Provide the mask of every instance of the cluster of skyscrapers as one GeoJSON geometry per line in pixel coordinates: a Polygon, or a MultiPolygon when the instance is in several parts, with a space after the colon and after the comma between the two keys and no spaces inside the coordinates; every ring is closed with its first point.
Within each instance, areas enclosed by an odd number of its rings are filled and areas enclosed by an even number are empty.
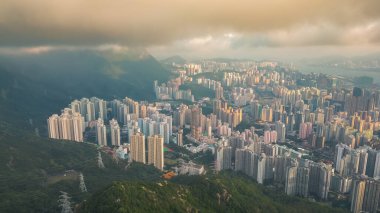
{"type": "Polygon", "coordinates": [[[288,195],[293,195],[306,196],[313,195],[320,199],[327,199],[333,170],[332,165],[323,163],[316,163],[312,161],[301,158],[304,154],[282,146],[275,144],[259,142],[257,134],[246,131],[240,135],[236,135],[229,138],[225,138],[218,142],[219,145],[216,151],[216,170],[232,169],[236,171],[240,171],[253,178],[259,183],[279,183],[284,185],[285,191],[288,195]]]}
{"type": "Polygon", "coordinates": [[[49,138],[62,139],[83,142],[85,130],[94,131],[96,141],[99,146],[120,146],[126,143],[129,147],[131,160],[152,164],[161,170],[163,169],[163,165],[164,143],[168,143],[172,134],[172,117],[160,114],[155,106],[143,103],[139,103],[127,97],[122,100],[113,100],[108,102],[94,97],[90,99],[84,98],[80,100],[74,100],[69,106],[63,110],[61,115],[54,114],[47,120],[48,126],[49,138]],[[148,161],[144,158],[148,150],[148,161]],[[145,143],[148,143],[148,149],[145,149],[145,143]],[[145,141],[145,136],[147,136],[148,141],[145,141]]]}
{"type": "Polygon", "coordinates": [[[69,108],[65,108],[60,115],[54,114],[47,119],[48,125],[48,130],[49,138],[66,140],[70,140],[79,142],[83,142],[83,135],[85,128],[85,123],[84,119],[79,112],[73,112],[73,110],[69,108]]]}
{"type": "Polygon", "coordinates": [[[163,137],[159,135],[148,136],[147,139],[147,148],[149,149],[146,149],[146,144],[145,136],[142,132],[138,132],[129,136],[130,144],[130,160],[146,164],[150,164],[154,165],[157,169],[163,170],[164,164],[164,144],[163,137]],[[147,150],[148,155],[146,159],[146,150],[147,150]]]}
{"type": "Polygon", "coordinates": [[[97,119],[107,119],[107,104],[104,100],[94,97],[90,99],[84,98],[80,100],[74,100],[68,107],[63,109],[61,115],[54,114],[47,120],[48,126],[49,138],[71,140],[79,142],[83,142],[83,135],[85,128],[89,126],[91,122],[97,119]]]}
{"type": "Polygon", "coordinates": [[[105,125],[103,120],[100,118],[99,118],[96,123],[96,140],[99,146],[106,146],[108,145],[107,140],[107,138],[110,138],[111,140],[111,145],[116,146],[120,146],[121,144],[121,132],[120,127],[117,121],[118,120],[112,119],[109,122],[109,136],[111,137],[107,137],[107,126],[105,125]]]}
{"type": "Polygon", "coordinates": [[[179,77],[175,79],[172,79],[168,82],[159,86],[156,80],[154,83],[154,89],[156,97],[159,100],[184,100],[192,102],[196,101],[195,100],[194,95],[193,95],[191,90],[190,89],[186,90],[181,90],[179,87],[184,83],[185,79],[184,77],[179,77]]]}
{"type": "Polygon", "coordinates": [[[222,104],[222,102],[218,100],[215,100],[214,105],[214,112],[208,115],[204,115],[201,107],[197,105],[193,105],[189,106],[182,104],[174,111],[173,116],[173,124],[179,128],[189,127],[191,131],[191,136],[197,140],[199,140],[204,137],[209,138],[213,137],[215,131],[219,135],[230,135],[232,128],[236,127],[242,120],[242,109],[239,108],[235,109],[227,106],[227,104],[222,104]]]}
{"type": "MultiPolygon", "coordinates": [[[[236,70],[232,72],[225,72],[221,82],[201,77],[196,80],[198,84],[214,90],[219,87],[229,88],[228,96],[218,97],[213,101],[213,113],[220,122],[217,126],[215,135],[224,137],[217,142],[216,155],[216,170],[231,169],[242,172],[254,178],[260,183],[271,181],[284,184],[285,192],[290,195],[306,196],[312,196],[322,199],[327,199],[330,190],[350,197],[352,212],[364,211],[376,213],[379,193],[377,187],[380,169],[379,159],[375,148],[379,139],[375,136],[374,132],[380,129],[380,91],[355,87],[351,89],[342,88],[343,83],[340,79],[319,74],[310,74],[306,75],[296,72],[259,70],[252,65],[243,66],[239,64],[240,70],[234,65],[215,62],[206,65],[220,69],[236,70]],[[260,136],[253,129],[235,133],[234,128],[240,121],[234,122],[234,115],[227,117],[221,113],[226,112],[227,103],[223,104],[225,100],[236,107],[250,105],[250,109],[244,112],[254,121],[265,127],[260,136]],[[289,149],[284,154],[277,151],[280,146],[275,143],[286,143],[293,140],[303,143],[306,149],[299,152],[289,149]],[[302,159],[311,150],[321,150],[317,152],[335,152],[335,158],[321,158],[318,162],[302,159]],[[267,99],[259,99],[260,95],[267,99]]],[[[234,111],[239,108],[230,108],[234,111]]]]}
{"type": "Polygon", "coordinates": [[[202,86],[212,90],[215,91],[215,99],[220,99],[224,98],[224,90],[222,86],[221,87],[221,82],[215,80],[209,79],[202,77],[195,80],[198,85],[202,85],[202,86]]]}

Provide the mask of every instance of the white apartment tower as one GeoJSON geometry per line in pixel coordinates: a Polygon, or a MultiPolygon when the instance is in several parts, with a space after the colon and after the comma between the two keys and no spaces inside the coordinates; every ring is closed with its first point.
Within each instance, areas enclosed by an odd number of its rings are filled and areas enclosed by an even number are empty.
{"type": "Polygon", "coordinates": [[[162,136],[158,135],[153,135],[155,136],[149,136],[148,139],[148,164],[152,164],[157,168],[160,170],[163,170],[164,164],[164,139],[162,136]]]}
{"type": "Polygon", "coordinates": [[[58,139],[70,140],[79,142],[83,142],[83,137],[84,127],[83,129],[84,120],[82,116],[77,112],[73,112],[73,110],[68,108],[65,108],[60,116],[56,114],[54,114],[47,119],[48,129],[49,138],[58,139]]]}
{"type": "Polygon", "coordinates": [[[96,128],[96,138],[99,146],[107,146],[107,142],[106,127],[104,124],[103,120],[100,117],[97,121],[96,128]]]}
{"type": "Polygon", "coordinates": [[[145,136],[141,132],[137,132],[137,133],[130,135],[130,139],[129,139],[131,147],[130,156],[132,161],[140,162],[145,164],[146,163],[145,150],[145,136]]]}
{"type": "Polygon", "coordinates": [[[110,122],[110,129],[111,139],[112,145],[116,146],[120,146],[120,127],[117,121],[118,120],[112,119],[110,122]]]}
{"type": "Polygon", "coordinates": [[[54,114],[47,119],[48,126],[49,138],[58,139],[60,138],[59,129],[59,116],[56,114],[54,114]]]}

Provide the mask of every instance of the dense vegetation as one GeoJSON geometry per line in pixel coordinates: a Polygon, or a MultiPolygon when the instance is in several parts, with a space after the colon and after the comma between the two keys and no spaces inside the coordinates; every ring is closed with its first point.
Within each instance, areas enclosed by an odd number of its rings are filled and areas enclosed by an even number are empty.
{"type": "Polygon", "coordinates": [[[206,87],[204,87],[195,83],[192,83],[188,84],[184,84],[180,86],[180,89],[185,90],[190,89],[196,100],[198,100],[204,97],[208,97],[211,99],[215,98],[215,91],[206,87]]]}
{"type": "Polygon", "coordinates": [[[98,149],[92,144],[79,143],[64,141],[55,141],[39,138],[26,132],[20,132],[14,133],[9,125],[2,123],[0,131],[0,212],[56,212],[60,210],[57,201],[61,191],[67,192],[72,198],[73,203],[77,204],[87,198],[93,193],[112,183],[113,181],[128,180],[140,180],[151,181],[158,180],[161,174],[154,167],[137,164],[133,164],[125,171],[126,162],[122,161],[116,163],[111,157],[102,152],[102,158],[106,168],[102,169],[98,168],[97,161],[98,149]],[[79,181],[78,177],[79,172],[83,173],[88,192],[81,192],[79,188],[79,181]],[[65,172],[69,170],[75,170],[71,172],[65,172]]]}
{"type": "Polygon", "coordinates": [[[169,182],[161,181],[154,183],[150,183],[138,181],[132,181],[116,182],[103,190],[95,194],[79,208],[80,212],[148,212],[153,210],[155,212],[268,212],[272,213],[279,212],[344,212],[341,210],[332,208],[315,203],[310,202],[300,198],[286,196],[281,192],[266,188],[256,183],[250,179],[242,175],[229,172],[225,172],[217,175],[201,176],[181,176],[176,178],[169,182]]]}

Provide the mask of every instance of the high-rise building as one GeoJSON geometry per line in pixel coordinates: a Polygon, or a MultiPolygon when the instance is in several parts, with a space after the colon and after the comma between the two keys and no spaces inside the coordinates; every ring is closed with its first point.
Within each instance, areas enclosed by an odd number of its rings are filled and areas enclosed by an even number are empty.
{"type": "Polygon", "coordinates": [[[297,170],[297,176],[296,191],[296,195],[304,197],[306,197],[308,196],[309,188],[309,179],[310,169],[306,167],[298,167],[297,170]]]}
{"type": "Polygon", "coordinates": [[[299,138],[302,139],[306,139],[307,137],[307,125],[306,123],[302,123],[300,124],[299,133],[299,138]]]}
{"type": "Polygon", "coordinates": [[[230,147],[225,146],[221,146],[217,148],[216,153],[216,163],[215,168],[218,172],[219,171],[226,169],[231,169],[232,167],[232,162],[231,164],[232,156],[232,148],[230,147]]]}
{"type": "Polygon", "coordinates": [[[169,143],[170,135],[171,137],[170,130],[171,132],[170,124],[167,122],[160,122],[159,125],[159,134],[164,138],[164,142],[167,144],[169,143]]]}
{"type": "Polygon", "coordinates": [[[59,121],[59,116],[56,114],[54,114],[47,119],[48,127],[49,138],[58,139],[60,138],[59,121]]]}
{"type": "Polygon", "coordinates": [[[324,200],[328,198],[328,194],[330,186],[332,173],[332,167],[333,166],[322,163],[317,163],[311,162],[309,166],[310,170],[309,181],[309,193],[317,197],[324,200]]]}
{"type": "Polygon", "coordinates": [[[363,206],[363,202],[365,191],[366,185],[366,181],[362,179],[355,179],[352,184],[351,199],[351,209],[350,207],[351,212],[355,213],[359,213],[362,212],[363,206]]]}
{"type": "Polygon", "coordinates": [[[75,100],[70,103],[70,108],[71,108],[73,112],[81,113],[81,102],[77,100],[75,100]]]}
{"type": "Polygon", "coordinates": [[[272,167],[270,168],[267,166],[271,165],[266,163],[267,158],[265,154],[263,153],[259,154],[261,155],[257,155],[257,166],[255,165],[257,168],[257,175],[256,179],[258,183],[263,184],[266,179],[271,179],[271,177],[267,177],[268,173],[267,170],[272,170],[273,172],[273,168],[272,167]]]}
{"type": "Polygon", "coordinates": [[[60,116],[56,114],[54,114],[47,119],[48,128],[48,132],[49,138],[58,139],[70,140],[79,142],[83,142],[84,122],[84,118],[77,112],[73,112],[72,108],[65,108],[60,116]]]}
{"type": "Polygon", "coordinates": [[[179,129],[177,135],[177,145],[179,146],[183,146],[183,130],[181,129],[179,129]]]}
{"type": "MultiPolygon", "coordinates": [[[[76,103],[79,104],[80,108],[80,112],[83,117],[84,117],[86,122],[88,122],[87,111],[87,104],[91,101],[87,98],[82,98],[81,100],[80,98],[80,103],[76,103]]],[[[74,109],[75,110],[78,110],[76,109],[75,108],[74,106],[74,109]]],[[[75,103],[72,104],[75,105],[75,103]]],[[[72,107],[73,109],[73,106],[72,107]]]]}
{"type": "Polygon", "coordinates": [[[270,142],[272,143],[276,143],[277,141],[277,131],[273,130],[270,132],[270,142]]]}
{"type": "Polygon", "coordinates": [[[368,158],[367,148],[365,147],[361,147],[358,149],[355,150],[359,153],[359,157],[358,174],[360,175],[364,175],[366,174],[366,170],[367,166],[368,158]]]}
{"type": "Polygon", "coordinates": [[[368,149],[367,153],[368,155],[366,169],[366,175],[370,177],[380,176],[379,175],[379,169],[378,169],[380,165],[380,151],[373,149],[368,149]]]}
{"type": "Polygon", "coordinates": [[[148,164],[152,164],[157,168],[160,170],[163,170],[164,164],[164,139],[162,136],[158,135],[153,135],[155,136],[149,136],[148,139],[148,164]]]}
{"type": "Polygon", "coordinates": [[[313,131],[312,124],[311,122],[307,122],[305,123],[301,123],[300,125],[299,134],[299,138],[302,139],[306,139],[311,135],[313,131]]]}
{"type": "Polygon", "coordinates": [[[296,195],[297,176],[297,167],[295,166],[293,167],[288,167],[286,170],[285,190],[285,193],[288,195],[296,195]]]}
{"type": "Polygon", "coordinates": [[[241,171],[247,175],[256,179],[257,169],[257,162],[255,162],[255,156],[258,155],[251,150],[247,149],[236,149],[235,154],[235,171],[241,171]]]}
{"type": "Polygon", "coordinates": [[[129,114],[130,113],[134,115],[134,119],[137,119],[138,118],[140,113],[139,112],[140,108],[139,107],[139,103],[127,97],[122,101],[128,106],[129,110],[129,114]]]}
{"type": "Polygon", "coordinates": [[[95,119],[100,118],[104,120],[106,120],[108,116],[107,113],[107,102],[101,99],[94,97],[93,97],[89,100],[94,104],[95,112],[95,119]]]}
{"type": "Polygon", "coordinates": [[[262,106],[259,102],[258,100],[254,100],[251,104],[251,113],[254,120],[259,120],[261,119],[262,111],[262,106]]]}
{"type": "Polygon", "coordinates": [[[295,122],[294,118],[294,114],[292,113],[291,113],[288,115],[287,124],[287,131],[294,131],[294,120],[295,122]]]}
{"type": "Polygon", "coordinates": [[[221,86],[219,86],[215,88],[215,97],[216,99],[220,99],[224,98],[223,89],[223,87],[221,86]]]}
{"type": "Polygon", "coordinates": [[[106,125],[105,127],[103,119],[99,118],[97,121],[96,126],[96,136],[97,142],[99,146],[107,146],[107,142],[106,125]]]}
{"type": "Polygon", "coordinates": [[[137,133],[130,135],[130,144],[131,149],[130,153],[131,155],[131,160],[138,162],[144,163],[144,164],[146,163],[145,150],[145,136],[141,132],[137,132],[137,133]]]}
{"type": "Polygon", "coordinates": [[[378,151],[376,155],[375,165],[374,169],[373,176],[375,179],[380,179],[380,152],[378,151]]]}
{"type": "Polygon", "coordinates": [[[310,172],[309,168],[305,167],[292,166],[287,168],[287,171],[285,185],[285,193],[288,195],[297,195],[305,197],[307,197],[309,188],[308,189],[309,179],[309,172],[310,172]]]}
{"type": "Polygon", "coordinates": [[[90,102],[88,102],[86,106],[87,108],[87,113],[86,115],[87,121],[92,121],[96,120],[95,113],[95,107],[94,103],[90,102]]]}
{"type": "Polygon", "coordinates": [[[374,213],[378,212],[378,207],[380,200],[380,183],[378,180],[368,179],[366,181],[366,185],[364,193],[363,203],[362,206],[362,211],[365,212],[374,213]]]}
{"type": "Polygon", "coordinates": [[[305,117],[303,112],[299,111],[297,113],[296,111],[295,117],[295,121],[294,130],[298,131],[300,128],[301,123],[304,123],[305,117]]]}
{"type": "Polygon", "coordinates": [[[70,112],[65,110],[60,116],[59,123],[60,135],[60,139],[69,140],[73,139],[72,138],[72,130],[71,115],[70,117],[71,110],[70,112]]]}
{"type": "Polygon", "coordinates": [[[339,193],[346,194],[350,192],[351,191],[352,183],[352,178],[350,177],[343,177],[339,175],[335,175],[331,177],[331,190],[339,193]]]}
{"type": "Polygon", "coordinates": [[[274,160],[275,169],[274,170],[274,181],[280,183],[285,183],[287,171],[287,167],[291,166],[295,163],[293,159],[288,156],[276,156],[274,160]]]}
{"type": "Polygon", "coordinates": [[[83,127],[84,127],[83,123],[84,119],[83,118],[80,114],[81,113],[74,112],[71,117],[72,127],[72,135],[71,140],[73,140],[79,142],[83,142],[83,134],[84,130],[83,127]]]}
{"type": "Polygon", "coordinates": [[[147,106],[144,104],[143,103],[140,107],[140,112],[139,110],[140,115],[139,116],[140,118],[144,118],[147,117],[147,106]]]}
{"type": "Polygon", "coordinates": [[[264,131],[264,143],[268,144],[271,143],[271,133],[268,129],[267,131],[264,131]]]}
{"type": "Polygon", "coordinates": [[[275,124],[275,129],[277,132],[277,141],[281,142],[285,142],[286,138],[286,128],[285,124],[280,121],[276,121],[275,124]]]}
{"type": "Polygon", "coordinates": [[[116,110],[117,110],[116,114],[116,118],[118,122],[125,124],[127,123],[129,119],[128,120],[129,112],[129,106],[128,106],[125,104],[121,103],[121,104],[117,106],[116,110]]]}
{"type": "Polygon", "coordinates": [[[110,121],[110,130],[111,138],[111,142],[113,146],[119,146],[121,145],[120,140],[120,127],[117,121],[118,120],[113,119],[111,120],[110,121]]]}
{"type": "Polygon", "coordinates": [[[324,123],[325,119],[325,114],[323,110],[321,109],[317,109],[315,113],[315,123],[322,124],[324,123]]]}
{"type": "Polygon", "coordinates": [[[261,120],[264,121],[268,122],[272,122],[273,118],[273,109],[267,105],[262,108],[261,116],[261,120]]]}

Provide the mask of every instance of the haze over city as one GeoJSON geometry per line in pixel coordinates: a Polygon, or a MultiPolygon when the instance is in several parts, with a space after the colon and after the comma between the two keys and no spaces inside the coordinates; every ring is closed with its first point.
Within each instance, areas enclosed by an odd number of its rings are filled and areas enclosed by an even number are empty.
{"type": "Polygon", "coordinates": [[[380,0],[374,0],[221,0],[107,0],[0,0],[0,212],[59,212],[63,213],[126,212],[176,212],[327,213],[380,213],[380,0]]]}

